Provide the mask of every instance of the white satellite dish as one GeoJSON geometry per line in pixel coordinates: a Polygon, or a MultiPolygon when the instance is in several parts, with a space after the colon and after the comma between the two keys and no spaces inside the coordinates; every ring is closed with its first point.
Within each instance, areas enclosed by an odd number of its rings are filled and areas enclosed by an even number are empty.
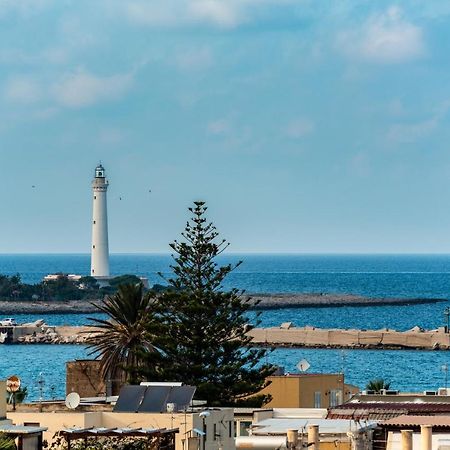
{"type": "Polygon", "coordinates": [[[79,406],[80,402],[80,395],[74,391],[66,396],[65,403],[66,407],[70,409],[75,409],[79,406]]]}
{"type": "Polygon", "coordinates": [[[310,364],[309,363],[306,359],[302,359],[297,365],[298,370],[301,372],[305,372],[310,368],[310,364]]]}

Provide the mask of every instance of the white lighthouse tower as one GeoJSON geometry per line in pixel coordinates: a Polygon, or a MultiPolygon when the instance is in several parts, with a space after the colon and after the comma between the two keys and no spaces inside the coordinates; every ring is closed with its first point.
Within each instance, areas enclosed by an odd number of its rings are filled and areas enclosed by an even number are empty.
{"type": "Polygon", "coordinates": [[[92,233],[91,264],[91,271],[90,275],[96,278],[108,278],[110,274],[109,269],[108,225],[107,218],[107,194],[108,182],[105,176],[105,169],[100,163],[95,170],[95,176],[92,183],[93,195],[93,210],[92,233]]]}

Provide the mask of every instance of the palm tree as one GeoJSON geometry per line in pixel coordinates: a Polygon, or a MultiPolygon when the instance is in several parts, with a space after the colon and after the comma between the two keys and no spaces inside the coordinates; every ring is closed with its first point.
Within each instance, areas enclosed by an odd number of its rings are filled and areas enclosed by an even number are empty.
{"type": "Polygon", "coordinates": [[[14,450],[17,448],[13,439],[9,437],[5,434],[1,433],[0,436],[0,450],[14,450]]]}
{"type": "Polygon", "coordinates": [[[95,328],[88,336],[87,341],[90,354],[95,354],[100,357],[102,374],[103,378],[117,376],[118,372],[125,371],[129,382],[133,384],[137,382],[137,374],[150,353],[159,352],[152,342],[154,338],[152,325],[157,325],[153,310],[153,298],[151,293],[144,293],[142,283],[120,285],[116,294],[106,297],[97,307],[99,311],[107,315],[107,319],[90,318],[95,328]]]}
{"type": "Polygon", "coordinates": [[[381,378],[377,378],[369,381],[366,386],[366,390],[374,391],[378,394],[382,389],[389,390],[390,388],[391,383],[386,381],[385,380],[381,378]]]}

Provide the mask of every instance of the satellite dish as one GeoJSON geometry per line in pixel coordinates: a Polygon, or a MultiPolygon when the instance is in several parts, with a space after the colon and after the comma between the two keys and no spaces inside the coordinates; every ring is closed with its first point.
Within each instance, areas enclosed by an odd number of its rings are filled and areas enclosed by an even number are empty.
{"type": "Polygon", "coordinates": [[[75,392],[72,392],[66,396],[65,403],[66,407],[70,409],[76,409],[79,405],[81,400],[79,394],[75,392]]]}
{"type": "Polygon", "coordinates": [[[310,364],[309,363],[306,359],[302,359],[297,365],[298,370],[301,372],[305,372],[310,368],[310,364]]]}
{"type": "Polygon", "coordinates": [[[166,406],[166,412],[169,413],[174,413],[176,409],[176,404],[174,403],[167,403],[166,406]]]}

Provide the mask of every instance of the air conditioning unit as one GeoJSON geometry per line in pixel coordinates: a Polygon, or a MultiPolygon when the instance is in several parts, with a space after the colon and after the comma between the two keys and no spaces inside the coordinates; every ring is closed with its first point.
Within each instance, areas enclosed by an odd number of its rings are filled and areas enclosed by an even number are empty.
{"type": "Polygon", "coordinates": [[[385,390],[385,394],[383,395],[398,395],[399,393],[399,391],[397,390],[385,390]]]}
{"type": "Polygon", "coordinates": [[[423,395],[429,396],[433,396],[437,395],[437,392],[435,391],[431,391],[425,390],[427,391],[423,391],[423,395]]]}
{"type": "Polygon", "coordinates": [[[439,388],[437,392],[437,395],[441,396],[445,396],[449,395],[449,389],[447,388],[439,388]]]}

